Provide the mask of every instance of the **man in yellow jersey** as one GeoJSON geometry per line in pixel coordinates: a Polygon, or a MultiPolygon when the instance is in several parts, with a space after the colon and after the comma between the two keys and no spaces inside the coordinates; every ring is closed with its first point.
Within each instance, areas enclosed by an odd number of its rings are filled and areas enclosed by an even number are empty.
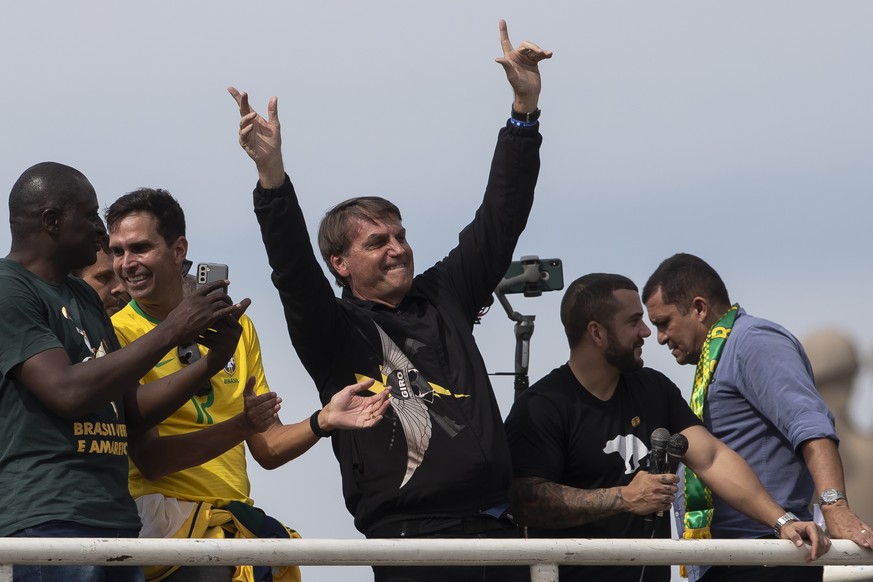
{"type": "MultiPolygon", "coordinates": [[[[142,537],[224,537],[229,529],[238,537],[298,537],[252,505],[243,441],[247,443],[254,460],[267,469],[275,468],[300,455],[334,429],[369,428],[380,420],[388,402],[386,395],[359,396],[373,381],[348,386],[312,417],[292,425],[283,425],[277,415],[281,399],[270,392],[263,371],[257,334],[249,317],[239,319],[244,331],[234,354],[223,370],[201,386],[190,400],[159,425],[130,444],[130,487],[143,522],[142,537]]],[[[181,267],[187,253],[184,213],[176,200],[166,190],[142,189],[125,195],[111,205],[106,215],[115,270],[133,299],[111,319],[120,343],[125,346],[154,327],[184,298],[181,267]]],[[[243,578],[242,568],[202,567],[166,567],[146,568],[148,580],[220,581],[243,578]]],[[[143,385],[181,370],[203,356],[196,345],[182,345],[166,354],[140,381],[143,385]]],[[[254,580],[293,580],[299,578],[299,569],[292,567],[275,570],[255,568],[254,580]]]]}

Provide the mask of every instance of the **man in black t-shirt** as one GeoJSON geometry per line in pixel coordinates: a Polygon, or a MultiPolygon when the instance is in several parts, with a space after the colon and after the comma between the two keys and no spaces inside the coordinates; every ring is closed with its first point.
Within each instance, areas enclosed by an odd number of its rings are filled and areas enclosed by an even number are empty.
{"type": "MultiPolygon", "coordinates": [[[[624,538],[670,537],[669,521],[657,517],[657,512],[669,510],[677,490],[677,475],[650,474],[642,467],[650,450],[650,434],[658,427],[687,437],[689,445],[683,461],[700,475],[710,488],[740,511],[771,526],[786,512],[768,495],[746,462],[712,435],[701,424],[685,402],[678,388],[660,372],[642,367],[642,345],[651,332],[643,321],[643,311],[636,286],[624,276],[598,273],[584,276],[571,283],[562,301],[561,316],[570,347],[570,360],[535,384],[516,401],[505,423],[513,461],[512,512],[532,537],[624,538]],[[654,515],[650,528],[645,517],[654,515]]],[[[670,580],[668,566],[648,567],[634,566],[607,567],[561,566],[560,580],[670,580]]],[[[830,541],[814,523],[793,521],[781,527],[780,536],[802,546],[802,539],[811,540],[813,558],[828,550],[830,541]]]]}

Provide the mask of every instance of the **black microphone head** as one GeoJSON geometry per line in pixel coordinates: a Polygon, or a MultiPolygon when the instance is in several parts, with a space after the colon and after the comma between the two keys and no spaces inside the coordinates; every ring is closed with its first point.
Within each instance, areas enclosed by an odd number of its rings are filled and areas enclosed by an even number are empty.
{"type": "Polygon", "coordinates": [[[656,428],[652,433],[650,439],[651,450],[666,451],[671,436],[668,430],[664,428],[656,428]]]}
{"type": "Polygon", "coordinates": [[[677,433],[669,437],[667,448],[668,454],[672,454],[681,457],[683,457],[687,451],[688,447],[688,441],[686,437],[680,433],[677,433]]]}
{"type": "Polygon", "coordinates": [[[670,432],[663,428],[657,428],[652,433],[650,439],[650,461],[649,472],[656,474],[664,473],[666,466],[666,450],[670,437],[670,432]]]}
{"type": "Polygon", "coordinates": [[[678,466],[688,449],[688,441],[686,437],[680,433],[676,433],[670,437],[667,447],[666,453],[667,461],[667,467],[665,472],[673,473],[677,470],[678,466]]]}

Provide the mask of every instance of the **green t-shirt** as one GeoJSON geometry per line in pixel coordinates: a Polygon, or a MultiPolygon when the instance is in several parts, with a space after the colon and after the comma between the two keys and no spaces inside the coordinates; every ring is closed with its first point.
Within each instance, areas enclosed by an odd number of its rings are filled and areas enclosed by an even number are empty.
{"type": "Polygon", "coordinates": [[[118,343],[109,320],[97,295],[87,284],[71,276],[60,286],[48,283],[13,261],[0,258],[0,439],[0,487],[5,501],[0,506],[0,536],[7,536],[21,529],[55,520],[68,521],[96,527],[139,529],[140,522],[127,486],[128,469],[126,428],[122,401],[110,403],[80,418],[66,419],[54,414],[27,388],[15,379],[12,372],[19,364],[48,349],[63,348],[74,365],[117,349],[118,343]]]}

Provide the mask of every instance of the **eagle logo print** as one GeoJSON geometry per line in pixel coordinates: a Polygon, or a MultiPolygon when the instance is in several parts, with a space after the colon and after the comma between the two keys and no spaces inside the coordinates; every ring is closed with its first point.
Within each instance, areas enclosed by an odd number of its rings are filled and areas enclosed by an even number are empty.
{"type": "Polygon", "coordinates": [[[390,404],[401,424],[408,449],[407,458],[407,467],[400,488],[406,485],[423,461],[431,439],[434,420],[452,438],[465,427],[445,417],[432,412],[427,404],[433,403],[435,395],[433,387],[414,366],[406,355],[387,335],[380,327],[376,325],[382,344],[384,361],[381,374],[385,377],[385,384],[391,394],[390,404]]]}

